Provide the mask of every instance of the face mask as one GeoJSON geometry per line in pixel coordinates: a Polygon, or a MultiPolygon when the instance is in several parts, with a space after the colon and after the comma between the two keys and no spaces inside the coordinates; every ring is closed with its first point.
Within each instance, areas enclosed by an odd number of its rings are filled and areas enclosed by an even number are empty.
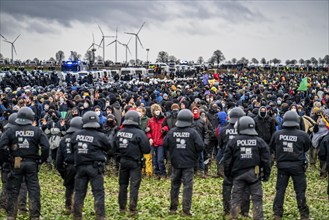
{"type": "Polygon", "coordinates": [[[296,109],[291,109],[291,111],[296,112],[296,109]]]}
{"type": "Polygon", "coordinates": [[[180,110],[172,110],[173,114],[173,115],[177,116],[179,111],[180,110]]]}
{"type": "Polygon", "coordinates": [[[64,99],[62,98],[60,98],[60,103],[64,103],[64,99]]]}
{"type": "Polygon", "coordinates": [[[266,115],[266,112],[260,112],[260,116],[263,117],[267,116],[266,115]]]}
{"type": "Polygon", "coordinates": [[[88,103],[84,103],[83,106],[84,108],[88,108],[89,106],[89,104],[88,103]]]}
{"type": "Polygon", "coordinates": [[[100,113],[100,111],[97,111],[95,112],[97,116],[100,116],[101,111],[100,113]]]}
{"type": "Polygon", "coordinates": [[[110,105],[110,103],[108,102],[106,102],[106,107],[110,105]]]}
{"type": "Polygon", "coordinates": [[[139,117],[142,117],[142,113],[140,112],[138,112],[139,117]]]}
{"type": "Polygon", "coordinates": [[[281,105],[282,102],[281,101],[277,101],[277,104],[280,105],[281,105]]]}
{"type": "Polygon", "coordinates": [[[157,110],[153,113],[157,116],[161,115],[160,114],[160,111],[158,110],[157,110]]]}
{"type": "Polygon", "coordinates": [[[211,100],[208,98],[205,100],[208,102],[211,100]]]}

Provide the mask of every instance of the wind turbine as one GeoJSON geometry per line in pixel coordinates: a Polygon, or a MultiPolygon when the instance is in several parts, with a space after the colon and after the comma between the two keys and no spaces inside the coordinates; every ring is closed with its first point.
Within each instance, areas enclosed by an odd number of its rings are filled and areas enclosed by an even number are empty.
{"type": "Polygon", "coordinates": [[[17,54],[14,44],[16,41],[20,36],[20,33],[15,39],[15,40],[11,42],[6,39],[2,34],[1,37],[4,38],[4,41],[10,44],[11,44],[11,62],[12,64],[14,60],[13,57],[14,50],[16,55],[17,54]]]}
{"type": "Polygon", "coordinates": [[[102,34],[102,39],[100,43],[99,44],[99,48],[102,43],[103,45],[103,62],[105,62],[105,38],[112,38],[116,36],[105,36],[99,24],[98,26],[102,34]]]}
{"type": "Polygon", "coordinates": [[[124,44],[118,41],[118,43],[125,47],[126,52],[125,50],[126,58],[126,64],[127,62],[127,56],[128,50],[131,55],[131,52],[128,45],[132,37],[131,37],[127,43],[128,44],[124,44]]]}
{"type": "Polygon", "coordinates": [[[115,43],[115,64],[117,61],[117,43],[120,43],[121,45],[121,42],[117,40],[117,36],[118,28],[116,28],[116,31],[115,40],[108,44],[107,46],[111,45],[111,44],[115,43]]]}
{"type": "Polygon", "coordinates": [[[92,48],[91,51],[92,51],[92,57],[93,55],[92,60],[94,63],[95,57],[95,50],[96,52],[95,46],[99,46],[98,47],[100,46],[97,44],[95,44],[94,34],[92,32],[93,42],[89,48],[87,50],[88,52],[90,49],[91,48],[92,48]]]}
{"type": "Polygon", "coordinates": [[[137,44],[138,40],[143,49],[143,46],[138,35],[145,24],[145,21],[140,28],[137,33],[133,33],[125,32],[125,34],[127,34],[135,36],[135,64],[137,64],[137,51],[138,43],[137,44]]]}

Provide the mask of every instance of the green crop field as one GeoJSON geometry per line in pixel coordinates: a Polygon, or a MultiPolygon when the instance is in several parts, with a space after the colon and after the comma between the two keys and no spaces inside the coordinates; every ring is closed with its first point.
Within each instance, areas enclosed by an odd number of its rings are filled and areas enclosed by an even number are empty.
{"type": "MultiPolygon", "coordinates": [[[[119,213],[119,209],[117,201],[118,191],[118,178],[110,175],[105,175],[105,200],[107,219],[185,219],[180,216],[181,205],[177,215],[169,215],[170,194],[170,179],[160,180],[153,178],[147,178],[143,179],[140,190],[138,208],[139,212],[138,216],[130,217],[128,213],[123,215],[119,213]]],[[[194,181],[194,190],[192,207],[193,219],[222,219],[223,210],[221,193],[222,191],[222,178],[214,178],[210,177],[206,179],[196,177],[194,181]]],[[[41,189],[42,220],[58,220],[73,219],[72,215],[68,216],[63,214],[64,208],[64,188],[62,184],[62,180],[55,170],[49,171],[44,165],[39,174],[41,189]]],[[[307,200],[310,210],[310,219],[329,219],[329,204],[326,193],[327,179],[319,179],[319,172],[314,168],[307,170],[307,180],[308,184],[307,195],[307,200]]],[[[275,194],[276,168],[274,167],[269,182],[263,183],[263,187],[264,195],[263,199],[265,219],[272,219],[272,207],[275,194]]],[[[285,213],[283,218],[288,220],[295,219],[299,219],[299,214],[291,180],[286,193],[284,208],[285,213]]],[[[85,202],[83,214],[85,220],[90,220],[95,218],[93,207],[93,200],[91,191],[89,188],[85,202]]],[[[29,219],[28,213],[18,215],[18,220],[29,219]]],[[[5,219],[5,213],[1,212],[0,219],[5,219]]],[[[211,173],[214,173],[214,166],[213,169],[211,173]]]]}

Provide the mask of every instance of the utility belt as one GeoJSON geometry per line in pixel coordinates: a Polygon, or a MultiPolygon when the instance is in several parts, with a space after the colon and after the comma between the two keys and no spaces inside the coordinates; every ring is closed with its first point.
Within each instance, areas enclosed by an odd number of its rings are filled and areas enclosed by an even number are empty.
{"type": "Polygon", "coordinates": [[[120,158],[123,159],[133,161],[138,163],[141,167],[141,168],[145,168],[146,166],[146,162],[145,164],[146,160],[143,156],[139,159],[135,159],[130,157],[126,157],[124,156],[120,158]]]}
{"type": "Polygon", "coordinates": [[[105,161],[95,161],[91,162],[87,162],[77,166],[88,166],[92,165],[94,169],[95,168],[97,169],[99,174],[103,174],[105,170],[105,161]]]}
{"type": "Polygon", "coordinates": [[[21,168],[21,163],[24,162],[32,162],[37,163],[36,159],[32,158],[28,158],[20,157],[16,156],[18,157],[13,157],[13,167],[14,169],[18,169],[21,168]]]}

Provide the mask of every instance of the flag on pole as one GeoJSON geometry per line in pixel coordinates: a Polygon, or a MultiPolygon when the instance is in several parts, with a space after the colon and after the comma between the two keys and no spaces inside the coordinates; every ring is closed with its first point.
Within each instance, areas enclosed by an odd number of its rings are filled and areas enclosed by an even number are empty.
{"type": "Polygon", "coordinates": [[[297,90],[300,91],[307,91],[308,87],[308,81],[307,77],[304,77],[301,82],[297,90]]]}

